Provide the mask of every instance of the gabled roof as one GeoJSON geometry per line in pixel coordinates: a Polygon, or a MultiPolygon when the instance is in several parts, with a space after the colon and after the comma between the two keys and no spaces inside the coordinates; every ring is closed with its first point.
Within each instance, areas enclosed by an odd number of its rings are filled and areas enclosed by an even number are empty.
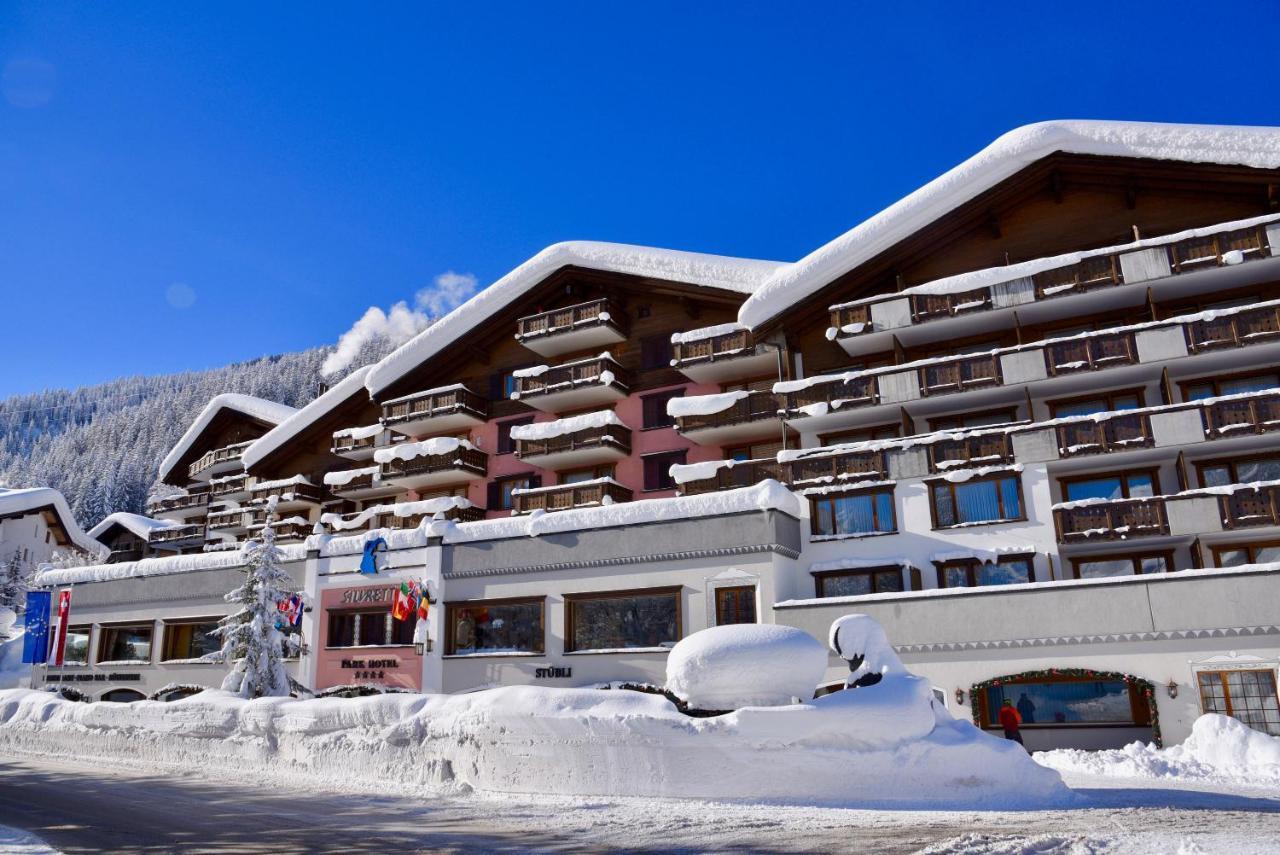
{"type": "Polygon", "coordinates": [[[251,444],[241,456],[243,467],[250,469],[297,436],[309,426],[358,393],[363,396],[367,396],[364,383],[372,366],[364,366],[354,370],[326,392],[278,423],[275,427],[251,444]]]}
{"type": "Polygon", "coordinates": [[[293,407],[256,397],[237,393],[224,393],[216,396],[210,400],[178,442],[161,463],[158,474],[161,481],[165,481],[220,412],[227,411],[236,412],[270,426],[277,426],[298,411],[293,407]]]}
{"type": "Polygon", "coordinates": [[[171,521],[156,519],[133,513],[123,512],[115,512],[106,517],[91,529],[88,533],[90,537],[100,541],[111,529],[118,526],[123,528],[142,539],[147,540],[150,533],[157,530],[175,527],[180,524],[171,521]]]}
{"type": "Polygon", "coordinates": [[[629,275],[654,278],[747,294],[785,265],[781,262],[747,259],[613,243],[574,241],[554,244],[538,253],[439,320],[376,364],[366,377],[366,388],[375,396],[534,288],[557,270],[569,266],[629,275]]]}
{"type": "Polygon", "coordinates": [[[1028,125],[1004,134],[982,151],[795,263],[779,267],[741,306],[738,321],[749,328],[758,328],[838,278],[1033,163],[1055,152],[1275,169],[1280,167],[1280,128],[1078,120],[1060,120],[1028,125]]]}
{"type": "Polygon", "coordinates": [[[65,532],[70,543],[80,549],[93,553],[100,551],[100,545],[89,535],[82,530],[61,493],[56,489],[45,487],[17,489],[0,488],[0,518],[20,516],[47,511],[52,512],[65,532]]]}

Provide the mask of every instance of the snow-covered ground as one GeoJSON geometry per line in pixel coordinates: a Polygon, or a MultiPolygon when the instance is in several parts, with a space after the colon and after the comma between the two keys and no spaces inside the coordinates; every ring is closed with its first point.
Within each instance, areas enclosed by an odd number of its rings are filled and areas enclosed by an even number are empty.
{"type": "Polygon", "coordinates": [[[58,851],[50,847],[36,836],[16,828],[0,825],[0,855],[58,855],[58,851]]]}

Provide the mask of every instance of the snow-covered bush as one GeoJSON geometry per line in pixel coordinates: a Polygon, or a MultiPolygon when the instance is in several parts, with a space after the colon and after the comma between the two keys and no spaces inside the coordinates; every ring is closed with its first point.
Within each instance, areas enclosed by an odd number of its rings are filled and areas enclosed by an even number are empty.
{"type": "Polygon", "coordinates": [[[54,694],[63,699],[68,701],[82,703],[87,703],[91,701],[90,697],[82,691],[76,688],[69,686],[63,686],[53,685],[44,687],[44,691],[54,694]]]}
{"type": "Polygon", "coordinates": [[[694,710],[731,710],[749,706],[778,706],[811,699],[827,665],[827,654],[822,644],[804,631],[791,627],[769,624],[740,624],[712,627],[695,633],[679,641],[669,654],[666,669],[666,689],[694,710]]]}

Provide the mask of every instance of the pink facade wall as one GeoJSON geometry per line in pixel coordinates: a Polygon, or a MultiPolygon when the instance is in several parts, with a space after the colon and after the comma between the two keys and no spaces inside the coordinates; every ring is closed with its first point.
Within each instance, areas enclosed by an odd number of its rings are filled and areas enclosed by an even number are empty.
{"type": "Polygon", "coordinates": [[[384,609],[389,613],[391,609],[392,594],[397,585],[371,585],[326,589],[321,592],[321,612],[318,629],[315,686],[319,689],[354,683],[375,683],[422,691],[422,657],[416,654],[412,645],[361,647],[330,649],[328,645],[328,615],[331,610],[347,611],[384,609]],[[344,602],[349,592],[362,594],[360,602],[344,602]],[[364,663],[364,667],[350,667],[357,663],[364,663]]]}

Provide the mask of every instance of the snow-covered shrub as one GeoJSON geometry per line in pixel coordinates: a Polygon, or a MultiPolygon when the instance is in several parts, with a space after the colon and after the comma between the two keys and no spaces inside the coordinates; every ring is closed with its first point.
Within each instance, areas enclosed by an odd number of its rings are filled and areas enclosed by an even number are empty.
{"type": "Polygon", "coordinates": [[[347,699],[386,694],[404,693],[407,691],[401,688],[381,685],[363,683],[359,684],[346,684],[330,687],[315,693],[314,698],[342,698],[347,699]]]}
{"type": "Polygon", "coordinates": [[[87,703],[91,701],[90,697],[82,691],[76,688],[69,686],[64,686],[52,685],[44,687],[44,691],[54,694],[67,701],[87,703]]]}
{"type": "Polygon", "coordinates": [[[165,685],[151,694],[148,700],[174,701],[197,694],[206,690],[208,687],[198,684],[187,684],[174,682],[165,685]]]}
{"type": "Polygon", "coordinates": [[[811,699],[826,667],[828,654],[822,644],[803,630],[772,624],[741,624],[712,627],[695,633],[678,642],[667,657],[666,688],[693,710],[731,710],[749,706],[778,706],[811,699]]]}

